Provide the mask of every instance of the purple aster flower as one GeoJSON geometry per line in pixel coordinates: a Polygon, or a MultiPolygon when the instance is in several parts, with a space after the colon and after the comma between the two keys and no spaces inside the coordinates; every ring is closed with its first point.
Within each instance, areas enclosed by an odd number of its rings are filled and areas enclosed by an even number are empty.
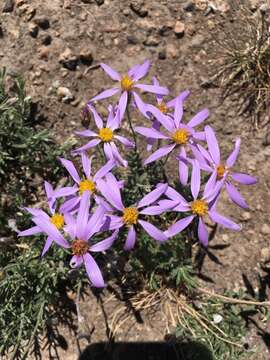
{"type": "Polygon", "coordinates": [[[53,213],[55,212],[55,208],[56,200],[59,198],[68,196],[73,194],[74,192],[74,187],[64,187],[58,188],[54,190],[53,189],[52,185],[49,182],[45,181],[44,184],[46,194],[47,198],[48,205],[51,213],[53,213]]]}
{"type": "Polygon", "coordinates": [[[45,181],[45,189],[47,196],[47,201],[49,209],[51,214],[49,215],[44,211],[40,209],[25,207],[27,208],[23,208],[33,216],[32,220],[35,224],[35,226],[23,231],[19,232],[18,235],[20,237],[25,236],[29,236],[37,234],[44,233],[48,235],[47,239],[44,246],[41,256],[44,256],[54,241],[60,246],[67,248],[68,244],[60,232],[64,227],[64,209],[60,206],[59,210],[56,210],[55,201],[57,197],[61,197],[68,196],[74,193],[74,187],[64,187],[53,191],[52,185],[45,181]]]}
{"type": "Polygon", "coordinates": [[[237,189],[232,183],[232,180],[240,184],[251,185],[256,183],[257,179],[254,177],[244,173],[234,172],[232,168],[236,161],[239,154],[240,147],[241,141],[238,137],[236,140],[234,149],[224,163],[220,160],[220,150],[219,146],[214,130],[210,126],[206,126],[205,129],[206,139],[208,146],[208,152],[200,146],[198,146],[200,153],[196,157],[198,160],[201,168],[206,171],[212,173],[208,183],[212,186],[217,182],[222,181],[227,192],[231,200],[236,204],[242,208],[248,208],[248,206],[240,193],[237,189]]]}
{"type": "MultiPolygon", "coordinates": [[[[143,115],[148,118],[152,120],[152,129],[160,131],[161,124],[157,118],[163,114],[165,115],[169,115],[169,109],[174,108],[177,97],[171,100],[166,102],[163,95],[158,95],[157,93],[156,98],[156,106],[150,104],[146,104],[141,101],[143,100],[138,101],[137,104],[138,108],[143,115]]],[[[150,151],[153,145],[157,140],[154,138],[147,138],[147,150],[150,151]]],[[[179,97],[183,102],[189,95],[191,91],[187,90],[179,93],[179,97]]],[[[155,76],[152,80],[154,86],[159,86],[159,83],[155,76]]]]}
{"type": "Polygon", "coordinates": [[[168,185],[166,184],[161,184],[154,190],[142,198],[136,205],[129,207],[125,207],[122,200],[119,186],[116,178],[110,173],[104,178],[107,180],[99,180],[98,182],[99,188],[104,197],[113,207],[116,211],[120,212],[120,216],[113,215],[109,215],[110,221],[110,229],[119,229],[126,226],[128,227],[128,233],[124,248],[126,250],[130,250],[134,247],[136,239],[136,228],[139,223],[147,233],[156,241],[163,242],[167,240],[167,236],[165,236],[163,232],[147,221],[140,219],[140,215],[155,215],[160,214],[164,211],[161,207],[153,205],[167,189],[168,185]]]}
{"type": "Polygon", "coordinates": [[[140,65],[138,64],[134,66],[128,71],[127,75],[122,76],[117,72],[107,65],[102,63],[100,65],[103,69],[111,78],[113,80],[117,82],[117,85],[114,87],[106,90],[102,92],[90,100],[90,104],[95,101],[107,98],[112,96],[121,91],[121,95],[119,100],[118,107],[121,120],[122,119],[126,109],[128,100],[128,95],[131,94],[133,95],[136,104],[139,98],[139,97],[135,90],[140,89],[144,91],[161,95],[168,95],[168,90],[167,88],[155,85],[149,85],[137,83],[140,79],[147,75],[150,67],[150,63],[147,59],[143,64],[140,65]]]}
{"type": "Polygon", "coordinates": [[[42,253],[41,257],[46,253],[54,241],[61,247],[68,248],[69,246],[68,242],[64,238],[62,234],[58,231],[64,227],[64,217],[62,213],[58,212],[54,213],[50,216],[41,209],[29,208],[24,209],[33,215],[32,221],[35,223],[35,226],[23,231],[19,232],[17,236],[29,236],[41,233],[45,233],[48,236],[46,241],[42,253]]]}
{"type": "Polygon", "coordinates": [[[73,186],[74,191],[70,198],[62,205],[62,209],[66,212],[72,210],[78,206],[81,200],[82,196],[85,191],[89,191],[91,196],[93,196],[97,204],[102,204],[109,209],[107,204],[104,201],[97,193],[99,189],[97,184],[97,180],[105,176],[108,172],[112,170],[115,165],[115,161],[111,160],[98,170],[95,175],[92,175],[92,165],[91,167],[93,156],[90,159],[83,151],[81,154],[81,159],[84,173],[84,177],[80,177],[72,161],[61,158],[59,159],[77,185],[73,186]]]}
{"type": "Polygon", "coordinates": [[[214,188],[210,186],[206,186],[201,197],[199,196],[200,190],[200,169],[198,161],[194,159],[193,163],[193,167],[191,179],[191,191],[193,198],[192,202],[187,202],[176,190],[170,187],[166,190],[165,194],[170,200],[161,200],[158,205],[165,209],[170,209],[174,211],[186,213],[192,213],[179,220],[169,227],[169,228],[165,233],[169,238],[181,232],[196,218],[198,219],[198,237],[200,241],[204,246],[208,246],[208,232],[203,218],[208,215],[212,221],[232,230],[239,231],[241,227],[231,220],[219,214],[216,210],[217,199],[219,194],[221,185],[217,183],[214,188]]]}
{"type": "Polygon", "coordinates": [[[66,227],[65,228],[72,241],[71,246],[72,253],[73,255],[70,262],[71,267],[76,268],[84,264],[88,276],[92,284],[96,287],[103,287],[105,286],[102,274],[99,267],[91,254],[97,252],[102,252],[110,248],[118,235],[118,230],[114,231],[113,234],[104,240],[92,245],[89,244],[89,240],[97,233],[100,231],[104,223],[105,209],[103,206],[99,206],[89,218],[90,195],[90,191],[85,191],[82,196],[78,213],[76,219],[69,213],[65,214],[66,227]]]}
{"type": "MultiPolygon", "coordinates": [[[[208,109],[205,109],[196,114],[186,125],[181,122],[183,114],[183,101],[180,94],[175,101],[174,117],[164,115],[160,112],[156,112],[154,115],[169,133],[167,134],[157,130],[144,127],[136,127],[135,130],[142,135],[151,138],[165,140],[169,142],[168,144],[158,149],[145,160],[143,164],[148,164],[161,158],[171,153],[176,147],[180,147],[179,154],[182,158],[186,159],[186,149],[190,148],[192,151],[198,140],[205,140],[204,132],[196,132],[193,128],[203,122],[209,115],[208,109]]],[[[180,180],[183,185],[187,185],[188,175],[188,165],[183,161],[179,161],[179,170],[180,180]]]]}
{"type": "Polygon", "coordinates": [[[120,126],[119,114],[114,115],[114,111],[113,107],[110,107],[109,115],[105,127],[102,119],[93,106],[88,105],[89,108],[93,113],[96,125],[99,129],[99,133],[96,133],[90,130],[81,131],[76,133],[79,135],[85,137],[89,137],[94,138],[85,145],[74,151],[74,153],[79,153],[85,151],[98,145],[103,144],[104,153],[108,161],[109,160],[114,159],[116,162],[121,164],[126,167],[127,165],[127,161],[123,159],[119,152],[115,143],[117,140],[121,143],[127,148],[132,148],[135,146],[134,143],[122,136],[114,133],[120,126]]]}

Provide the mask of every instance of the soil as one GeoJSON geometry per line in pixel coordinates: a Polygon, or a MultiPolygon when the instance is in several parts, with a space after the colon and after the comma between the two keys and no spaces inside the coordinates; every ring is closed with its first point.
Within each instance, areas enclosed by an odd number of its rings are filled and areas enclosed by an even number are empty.
{"type": "MultiPolygon", "coordinates": [[[[250,210],[244,211],[232,205],[225,195],[220,207],[220,212],[232,218],[242,226],[242,232],[236,233],[218,228],[208,250],[216,256],[205,256],[202,273],[211,280],[202,285],[221,293],[227,290],[245,289],[250,284],[257,294],[263,282],[267,285],[267,273],[261,269],[270,258],[269,240],[270,186],[270,148],[265,140],[266,130],[252,128],[250,114],[240,114],[238,105],[241,93],[224,99],[221,88],[210,83],[211,76],[219,71],[221,65],[212,39],[213,35],[222,39],[224,26],[235,22],[232,6],[244,4],[252,11],[259,11],[263,1],[241,1],[225,2],[221,0],[212,1],[146,0],[103,0],[56,0],[52,1],[26,0],[16,0],[12,11],[0,13],[0,66],[6,66],[10,73],[22,74],[26,82],[27,92],[37,103],[42,126],[52,130],[60,143],[71,137],[75,129],[82,128],[80,113],[86,102],[96,94],[110,85],[110,80],[98,66],[101,61],[122,72],[126,71],[130,66],[148,59],[152,62],[151,76],[156,75],[161,83],[169,87],[173,95],[190,88],[191,94],[185,106],[187,118],[204,107],[209,107],[211,115],[207,122],[216,129],[225,159],[232,148],[234,139],[240,136],[242,140],[239,169],[258,177],[259,181],[256,186],[242,187],[241,191],[250,206],[250,210]]],[[[164,325],[164,314],[157,312],[150,316],[143,312],[141,322],[130,320],[121,326],[115,340],[132,342],[147,341],[163,341],[168,330],[164,325]]],[[[102,297],[107,307],[104,312],[94,296],[89,294],[81,303],[81,311],[91,334],[91,343],[106,341],[107,337],[104,313],[110,312],[110,322],[115,309],[124,306],[121,301],[106,295],[102,297]]],[[[85,339],[77,340],[75,334],[60,326],[59,331],[67,342],[58,347],[59,358],[68,360],[78,358],[78,342],[82,351],[89,342],[85,339]]],[[[257,350],[255,355],[249,355],[249,359],[270,359],[266,339],[259,334],[268,334],[267,324],[260,322],[261,330],[252,326],[248,336],[249,345],[257,350]]],[[[42,358],[50,359],[49,350],[44,349],[42,358]]],[[[8,1],[1,0],[0,11],[8,1]]],[[[106,111],[105,107],[101,104],[101,112],[106,111]]]]}

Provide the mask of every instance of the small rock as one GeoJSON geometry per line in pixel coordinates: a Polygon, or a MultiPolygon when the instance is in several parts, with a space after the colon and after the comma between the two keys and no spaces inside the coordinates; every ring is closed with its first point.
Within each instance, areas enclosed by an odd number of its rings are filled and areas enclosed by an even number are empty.
{"type": "Polygon", "coordinates": [[[2,12],[5,13],[12,12],[14,8],[14,0],[6,0],[4,5],[3,8],[2,12]]]}
{"type": "Polygon", "coordinates": [[[124,10],[123,8],[123,13],[125,16],[129,16],[130,14],[130,13],[129,9],[125,8],[124,10]]]}
{"type": "Polygon", "coordinates": [[[168,44],[166,48],[166,51],[167,55],[174,59],[178,57],[179,56],[179,52],[177,48],[173,45],[175,44],[168,44]]]}
{"type": "Polygon", "coordinates": [[[166,55],[166,49],[162,49],[160,52],[159,50],[158,57],[160,60],[165,60],[166,58],[167,53],[166,55]]]}
{"type": "Polygon", "coordinates": [[[269,235],[270,233],[270,226],[267,224],[263,224],[261,229],[261,233],[265,235],[269,235]]]}
{"type": "Polygon", "coordinates": [[[268,247],[261,249],[261,260],[264,262],[268,262],[270,259],[270,248],[268,247]]]}
{"type": "Polygon", "coordinates": [[[185,32],[185,24],[183,22],[177,21],[175,24],[174,28],[174,32],[177,37],[183,37],[185,32]]]}
{"type": "Polygon", "coordinates": [[[28,5],[30,4],[24,4],[24,3],[19,7],[18,8],[18,15],[23,17],[26,21],[30,21],[35,15],[36,13],[36,9],[32,6],[28,5]]]}
{"type": "Polygon", "coordinates": [[[49,48],[45,46],[43,46],[39,48],[37,52],[38,52],[38,56],[40,59],[47,60],[49,56],[49,48]]]}
{"type": "Polygon", "coordinates": [[[222,322],[223,321],[223,317],[219,314],[213,314],[213,320],[214,324],[218,324],[222,322]]]}
{"type": "Polygon", "coordinates": [[[66,68],[70,70],[76,70],[77,65],[78,61],[77,57],[72,52],[70,48],[66,48],[64,52],[59,56],[59,63],[63,65],[66,68]]]}
{"type": "Polygon", "coordinates": [[[183,10],[187,11],[188,12],[193,12],[195,9],[195,5],[193,1],[187,1],[187,2],[183,4],[183,10]]]}
{"type": "Polygon", "coordinates": [[[41,37],[41,43],[46,46],[50,45],[52,41],[52,37],[51,36],[47,34],[43,34],[41,37]]]}
{"type": "Polygon", "coordinates": [[[259,9],[262,14],[265,14],[269,9],[269,5],[265,4],[262,4],[259,9]]]}
{"type": "Polygon", "coordinates": [[[80,61],[84,64],[86,65],[90,65],[93,61],[93,56],[91,50],[81,50],[79,57],[80,57],[80,61]]]}
{"type": "Polygon", "coordinates": [[[242,217],[241,215],[243,221],[247,221],[251,219],[251,215],[250,212],[245,211],[245,212],[242,213],[242,217]]]}
{"type": "Polygon", "coordinates": [[[139,43],[139,42],[138,38],[136,36],[132,35],[127,35],[127,42],[130,44],[134,44],[132,45],[137,44],[139,43]]]}
{"type": "Polygon", "coordinates": [[[71,92],[67,87],[59,87],[57,90],[57,95],[60,100],[65,103],[70,103],[73,99],[74,101],[74,97],[71,92]]]}
{"type": "Polygon", "coordinates": [[[144,42],[143,40],[143,44],[146,46],[158,46],[160,42],[160,39],[154,36],[149,36],[144,42]]]}
{"type": "Polygon", "coordinates": [[[163,25],[159,28],[158,32],[159,34],[160,35],[165,37],[168,36],[170,31],[171,31],[172,27],[171,26],[163,25]]]}
{"type": "Polygon", "coordinates": [[[46,30],[50,28],[50,24],[49,20],[45,17],[39,17],[34,19],[36,20],[34,21],[42,30],[46,30]]]}
{"type": "Polygon", "coordinates": [[[37,25],[33,23],[29,23],[28,26],[29,34],[34,38],[36,38],[38,34],[39,29],[37,25]]]}
{"type": "Polygon", "coordinates": [[[104,4],[104,0],[95,0],[98,6],[100,6],[104,4]]]}
{"type": "Polygon", "coordinates": [[[148,14],[148,12],[144,6],[144,1],[142,0],[134,0],[130,3],[130,7],[138,16],[142,17],[146,17],[148,14]]]}
{"type": "Polygon", "coordinates": [[[200,34],[198,34],[194,36],[190,42],[190,46],[194,48],[200,48],[202,45],[204,41],[204,36],[200,34]]]}

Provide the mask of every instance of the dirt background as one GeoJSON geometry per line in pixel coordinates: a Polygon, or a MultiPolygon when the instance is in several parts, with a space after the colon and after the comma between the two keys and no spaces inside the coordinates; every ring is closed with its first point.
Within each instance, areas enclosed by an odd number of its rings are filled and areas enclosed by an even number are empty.
{"type": "MultiPolygon", "coordinates": [[[[174,95],[185,89],[191,89],[191,95],[186,103],[187,118],[203,107],[209,107],[211,114],[208,123],[216,129],[225,159],[231,149],[234,139],[239,136],[243,139],[239,168],[259,177],[258,185],[251,187],[243,187],[241,191],[250,206],[250,211],[243,211],[235,207],[225,197],[220,207],[223,213],[234,218],[243,228],[240,233],[232,233],[219,227],[209,249],[220,260],[219,265],[206,256],[202,272],[214,281],[204,285],[220,292],[229,289],[233,290],[246,289],[243,273],[258,293],[260,288],[259,275],[267,280],[267,275],[260,267],[270,259],[269,240],[270,188],[270,147],[266,140],[266,129],[252,130],[250,115],[240,115],[238,109],[240,94],[223,100],[221,87],[211,85],[210,77],[219,70],[219,56],[212,40],[213,36],[222,39],[224,26],[233,26],[237,20],[233,8],[243,3],[254,13],[268,4],[264,1],[214,1],[148,0],[144,1],[134,0],[56,0],[50,1],[28,0],[0,0],[0,66],[6,66],[10,73],[20,73],[25,78],[28,93],[38,104],[38,114],[42,126],[52,130],[60,143],[70,137],[75,129],[82,128],[80,112],[87,100],[111,84],[110,80],[96,64],[103,62],[124,73],[131,65],[142,62],[147,58],[152,62],[151,76],[156,75],[162,84],[168,86],[174,95]],[[218,250],[217,245],[227,245],[225,249],[218,250]]],[[[150,317],[142,314],[144,320],[141,325],[135,319],[118,331],[117,341],[162,341],[168,329],[164,327],[164,314],[157,312],[150,317]]],[[[105,341],[107,337],[103,313],[94,296],[90,295],[82,303],[81,311],[91,333],[91,342],[105,341]]],[[[77,359],[78,343],[74,334],[59,328],[68,343],[58,347],[59,359],[77,359]]],[[[270,359],[269,351],[257,329],[252,328],[248,340],[250,346],[258,349],[255,356],[250,354],[249,359],[270,359]]],[[[112,314],[114,306],[119,307],[122,303],[113,298],[108,311],[112,314]]],[[[44,350],[43,359],[50,359],[49,350],[44,350]]],[[[87,340],[79,340],[81,348],[87,345],[87,340]]],[[[266,324],[261,323],[262,328],[267,331],[266,324]]]]}

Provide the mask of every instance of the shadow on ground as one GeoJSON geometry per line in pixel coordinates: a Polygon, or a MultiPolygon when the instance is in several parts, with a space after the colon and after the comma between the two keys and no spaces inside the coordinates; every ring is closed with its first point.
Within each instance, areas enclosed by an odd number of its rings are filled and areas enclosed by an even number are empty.
{"type": "Polygon", "coordinates": [[[213,356],[209,349],[205,345],[194,341],[178,344],[179,343],[150,342],[122,342],[111,344],[102,342],[93,344],[87,347],[80,356],[78,360],[139,360],[210,360],[214,360],[213,356]]]}

